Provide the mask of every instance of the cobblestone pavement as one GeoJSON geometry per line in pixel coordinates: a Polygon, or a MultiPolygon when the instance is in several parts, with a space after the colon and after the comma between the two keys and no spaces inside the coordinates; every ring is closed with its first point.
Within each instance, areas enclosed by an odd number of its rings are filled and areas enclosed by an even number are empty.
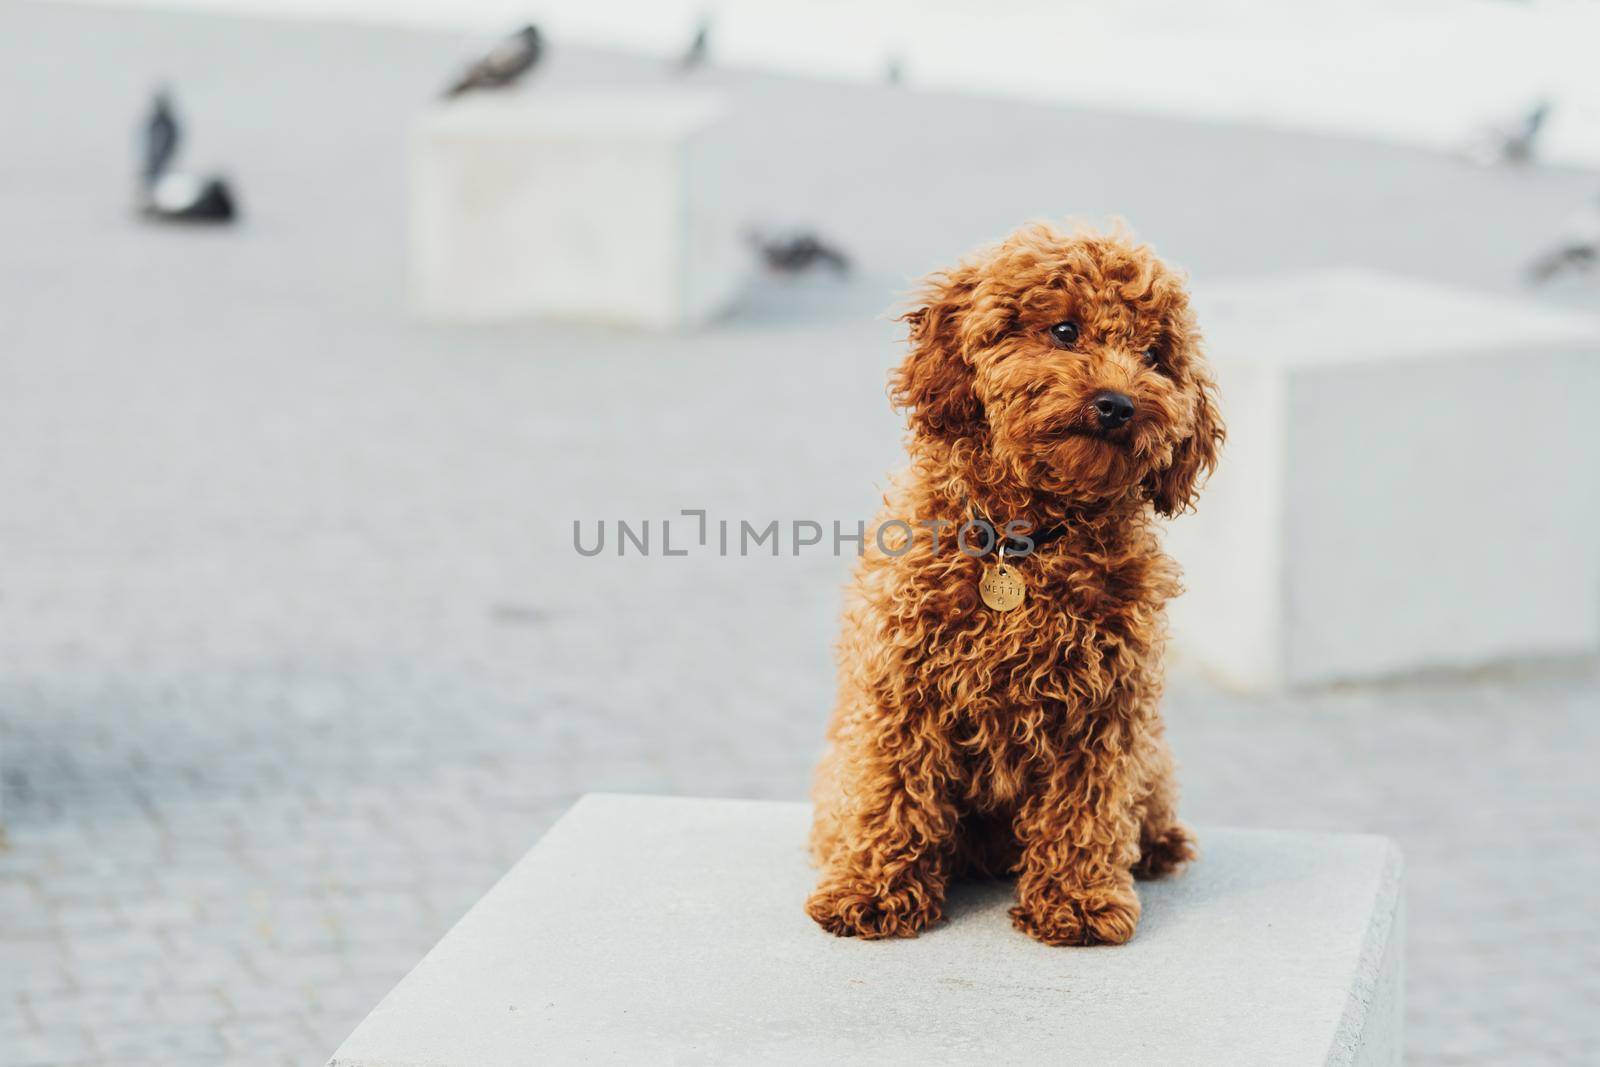
{"type": "MultiPolygon", "coordinates": [[[[870,514],[899,437],[881,388],[896,331],[877,315],[907,278],[1027,215],[1121,209],[1200,275],[1350,260],[1404,262],[1429,275],[1505,289],[1521,255],[1593,180],[1573,173],[1486,174],[1406,149],[737,75],[755,211],[821,223],[851,239],[863,268],[848,285],[756,283],[743,313],[702,336],[669,339],[577,328],[444,329],[407,322],[402,310],[403,125],[461,52],[458,38],[393,31],[8,6],[0,10],[8,148],[0,177],[0,718],[7,849],[0,852],[0,1065],[316,1064],[574,797],[591,789],[788,798],[802,796],[830,698],[829,642],[847,561],[822,553],[753,559],[577,557],[571,519],[659,518],[701,506],[714,518],[853,520],[870,514]],[[154,78],[172,77],[194,126],[190,160],[227,160],[242,184],[247,223],[231,234],[140,229],[125,214],[127,127],[154,78]],[[806,162],[819,147],[850,154],[848,168],[806,162]]],[[[1600,966],[1594,898],[1600,679],[1573,667],[1268,699],[1231,696],[1179,672],[1168,707],[1194,822],[1383,831],[1402,841],[1409,873],[1408,1041],[1414,1062],[1591,1062],[1600,1031],[1600,966]]],[[[548,81],[659,78],[650,64],[559,53],[548,81]]]]}

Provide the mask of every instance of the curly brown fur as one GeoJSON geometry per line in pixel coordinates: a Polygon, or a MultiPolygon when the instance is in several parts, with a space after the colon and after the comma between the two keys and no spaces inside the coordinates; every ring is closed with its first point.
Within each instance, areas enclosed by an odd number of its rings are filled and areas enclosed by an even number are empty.
{"type": "Polygon", "coordinates": [[[1038,531],[1062,526],[1066,532],[1016,564],[1029,589],[1023,605],[1004,613],[982,605],[976,587],[990,559],[975,558],[922,534],[867,549],[850,590],[840,645],[841,687],[817,784],[812,849],[823,874],[806,910],[823,928],[845,937],[913,936],[940,918],[949,880],[965,874],[1016,875],[1015,926],[1047,944],[1122,943],[1132,936],[1141,910],[1132,878],[1165,874],[1194,857],[1190,835],[1176,820],[1176,787],[1159,711],[1165,602],[1179,592],[1177,568],[1160,550],[1152,516],[1186,510],[1215,461],[1224,434],[1183,282],[1148,249],[1120,235],[1070,234],[1036,224],[928,282],[908,320],[911,350],[893,376],[893,398],[910,412],[909,467],[886,496],[882,520],[966,522],[973,506],[998,524],[1021,519],[1038,531]],[[1132,398],[1136,413],[1125,427],[1106,431],[1097,420],[1092,399],[1108,388],[1132,398]],[[1056,343],[1050,327],[1071,320],[1080,334],[1069,348],[1056,343]]]}

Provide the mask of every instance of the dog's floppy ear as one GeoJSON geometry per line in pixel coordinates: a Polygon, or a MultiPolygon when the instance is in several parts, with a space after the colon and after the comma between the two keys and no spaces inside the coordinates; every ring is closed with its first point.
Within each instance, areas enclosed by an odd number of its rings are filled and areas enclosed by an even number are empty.
{"type": "Polygon", "coordinates": [[[900,317],[909,324],[909,352],[891,376],[891,397],[896,406],[908,410],[910,426],[916,433],[952,439],[971,435],[981,427],[982,407],[973,390],[973,369],[963,356],[962,315],[968,307],[975,284],[961,271],[931,277],[918,295],[918,305],[900,317]]]}
{"type": "Polygon", "coordinates": [[[1192,509],[1201,486],[1216,465],[1225,435],[1225,429],[1217,409],[1215,383],[1203,367],[1195,367],[1190,372],[1195,401],[1193,431],[1175,447],[1172,461],[1164,468],[1153,472],[1145,479],[1145,488],[1157,512],[1172,517],[1192,509]]]}

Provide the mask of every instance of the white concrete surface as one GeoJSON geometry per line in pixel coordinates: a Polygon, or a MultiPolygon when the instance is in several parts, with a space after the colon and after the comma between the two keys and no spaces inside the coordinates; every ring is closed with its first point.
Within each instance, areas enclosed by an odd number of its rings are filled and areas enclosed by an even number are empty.
{"type": "Polygon", "coordinates": [[[1197,296],[1200,319],[1218,374],[1230,434],[1225,455],[1195,514],[1173,522],[1167,544],[1185,568],[1187,592],[1172,608],[1175,645],[1233,684],[1260,689],[1592,654],[1600,647],[1600,432],[1600,322],[1586,316],[1370,271],[1332,270],[1204,287],[1197,296]]]}
{"type": "Polygon", "coordinates": [[[1122,948],[1048,948],[1026,938],[1009,925],[1010,885],[962,885],[952,891],[949,922],[911,941],[869,943],[826,936],[801,910],[814,876],[803,854],[809,808],[800,804],[591,795],[579,802],[370,1015],[329,1061],[330,1067],[506,1067],[534,1062],[645,1063],[997,1063],[1375,1064],[1400,1062],[1402,933],[1400,853],[1385,837],[1214,830],[1200,835],[1207,857],[1182,877],[1140,886],[1145,915],[1136,939],[1122,948]]]}
{"type": "Polygon", "coordinates": [[[660,329],[696,326],[728,308],[749,269],[727,195],[732,182],[723,106],[712,93],[655,88],[647,90],[579,90],[475,95],[437,105],[418,121],[412,145],[411,254],[414,304],[426,317],[455,320],[489,320],[535,316],[593,320],[660,329]]]}

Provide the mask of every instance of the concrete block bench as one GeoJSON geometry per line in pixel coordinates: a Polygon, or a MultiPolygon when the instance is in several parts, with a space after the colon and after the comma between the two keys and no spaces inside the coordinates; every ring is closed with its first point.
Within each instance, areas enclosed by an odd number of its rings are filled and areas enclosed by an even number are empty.
{"type": "Polygon", "coordinates": [[[329,1061],[330,1067],[516,1067],[532,1063],[1013,1063],[1297,1065],[1398,1063],[1401,1052],[1402,917],[1399,852],[1386,838],[1211,829],[1199,834],[1206,857],[1178,879],[1140,885],[1145,915],[1135,940],[1122,947],[1048,948],[1011,929],[1009,885],[959,885],[952,892],[949,921],[915,940],[864,943],[820,932],[801,909],[814,877],[803,852],[810,809],[799,804],[590,795],[575,806],[376,1008],[329,1061]]]}
{"type": "Polygon", "coordinates": [[[413,301],[424,317],[448,320],[492,320],[531,316],[588,319],[649,328],[690,327],[717,314],[729,305],[749,268],[729,208],[729,144],[719,101],[706,93],[657,89],[646,92],[539,92],[470,96],[437,106],[417,123],[412,142],[410,230],[413,301]]]}
{"type": "Polygon", "coordinates": [[[1377,678],[1439,668],[1470,668],[1500,661],[1586,656],[1600,649],[1600,474],[1600,323],[1586,316],[1382,274],[1347,269],[1212,286],[1196,292],[1197,311],[1219,379],[1230,434],[1223,459],[1195,512],[1171,523],[1168,548],[1184,567],[1187,593],[1172,605],[1174,645],[1228,682],[1255,689],[1377,678]]]}

